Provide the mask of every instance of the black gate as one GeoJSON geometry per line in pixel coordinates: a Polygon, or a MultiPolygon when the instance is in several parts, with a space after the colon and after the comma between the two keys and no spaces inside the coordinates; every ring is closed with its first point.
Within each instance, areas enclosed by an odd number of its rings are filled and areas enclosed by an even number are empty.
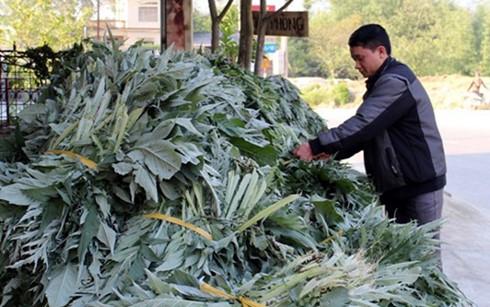
{"type": "Polygon", "coordinates": [[[39,89],[42,82],[36,76],[30,59],[24,52],[13,50],[0,50],[0,128],[10,127],[14,122],[19,112],[26,106],[35,102],[39,94],[39,89]]]}

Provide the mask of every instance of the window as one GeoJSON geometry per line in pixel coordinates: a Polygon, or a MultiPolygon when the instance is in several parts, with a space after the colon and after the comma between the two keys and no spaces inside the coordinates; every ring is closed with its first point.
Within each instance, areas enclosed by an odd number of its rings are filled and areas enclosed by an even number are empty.
{"type": "Polygon", "coordinates": [[[158,22],[158,7],[156,6],[146,6],[142,7],[138,7],[138,18],[139,22],[158,22]]]}

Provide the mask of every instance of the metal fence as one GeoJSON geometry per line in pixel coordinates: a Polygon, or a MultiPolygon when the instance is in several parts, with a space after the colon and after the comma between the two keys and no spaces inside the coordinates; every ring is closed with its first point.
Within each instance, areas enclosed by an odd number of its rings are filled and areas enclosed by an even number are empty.
{"type": "Polygon", "coordinates": [[[39,94],[40,82],[36,75],[29,59],[24,52],[13,50],[0,50],[0,127],[2,128],[11,126],[14,122],[19,112],[26,106],[35,102],[39,94]]]}

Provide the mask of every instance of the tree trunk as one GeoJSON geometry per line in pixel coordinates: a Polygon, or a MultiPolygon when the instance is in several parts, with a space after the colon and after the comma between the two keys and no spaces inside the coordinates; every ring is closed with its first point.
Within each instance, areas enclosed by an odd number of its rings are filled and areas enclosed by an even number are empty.
{"type": "Polygon", "coordinates": [[[254,68],[254,71],[255,75],[260,75],[263,69],[262,67],[263,65],[264,52],[265,38],[265,30],[266,30],[265,26],[258,27],[256,53],[254,68]]]}
{"type": "Polygon", "coordinates": [[[212,31],[211,36],[211,52],[214,53],[219,49],[220,29],[220,23],[218,19],[212,19],[211,27],[212,31]]]}
{"type": "Polygon", "coordinates": [[[267,10],[266,0],[260,0],[260,12],[257,27],[257,41],[255,63],[254,67],[254,71],[255,75],[259,75],[262,71],[263,60],[265,39],[266,28],[267,22],[266,18],[267,10]]]}
{"type": "Polygon", "coordinates": [[[208,0],[210,11],[212,31],[211,38],[211,51],[212,53],[216,52],[219,48],[220,30],[220,23],[224,16],[230,8],[234,0],[228,0],[227,4],[219,15],[218,14],[217,8],[215,0],[208,0]]]}
{"type": "Polygon", "coordinates": [[[211,52],[213,53],[217,51],[219,44],[219,22],[216,3],[215,0],[208,0],[209,7],[210,11],[211,23],[211,52]]]}
{"type": "Polygon", "coordinates": [[[263,59],[264,53],[265,36],[268,22],[277,14],[279,14],[291,4],[295,0],[289,0],[285,2],[283,6],[276,11],[272,13],[268,13],[267,10],[266,0],[260,0],[260,11],[258,23],[257,28],[257,46],[255,62],[254,71],[255,75],[259,75],[262,70],[263,59]]]}
{"type": "Polygon", "coordinates": [[[240,30],[239,47],[238,64],[246,70],[250,70],[253,42],[253,29],[252,6],[252,0],[241,0],[240,5],[240,30]]]}

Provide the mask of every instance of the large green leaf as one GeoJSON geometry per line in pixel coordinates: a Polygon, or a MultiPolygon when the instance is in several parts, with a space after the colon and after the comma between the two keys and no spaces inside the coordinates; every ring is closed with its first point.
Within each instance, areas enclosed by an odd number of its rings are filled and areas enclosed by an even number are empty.
{"type": "Polygon", "coordinates": [[[39,204],[39,202],[23,193],[24,189],[25,190],[31,189],[33,187],[23,184],[19,183],[15,183],[10,185],[1,187],[0,190],[0,199],[4,200],[12,204],[22,206],[29,206],[35,204],[39,204]]]}
{"type": "Polygon", "coordinates": [[[289,195],[283,199],[267,207],[248,220],[239,227],[238,226],[237,232],[241,232],[243,231],[254,224],[260,220],[264,219],[278,210],[299,198],[299,195],[289,195]]]}
{"type": "Polygon", "coordinates": [[[257,162],[261,166],[268,165],[272,166],[277,164],[277,152],[273,146],[271,145],[260,146],[252,143],[242,138],[232,137],[234,138],[230,138],[230,142],[239,149],[242,154],[251,158],[257,162]]]}
{"type": "Polygon", "coordinates": [[[143,162],[153,174],[157,176],[161,179],[169,179],[180,170],[182,163],[181,156],[175,152],[175,145],[170,142],[163,140],[157,140],[153,139],[150,143],[136,144],[136,147],[127,155],[135,161],[143,162]]]}
{"type": "Polygon", "coordinates": [[[97,234],[97,239],[103,243],[106,247],[108,247],[112,255],[114,251],[116,243],[116,233],[110,226],[105,223],[100,223],[99,228],[97,234]]]}
{"type": "Polygon", "coordinates": [[[93,239],[97,234],[99,230],[100,225],[100,221],[95,204],[91,203],[86,206],[84,211],[82,214],[81,231],[81,235],[79,244],[78,249],[78,256],[80,259],[84,259],[84,256],[87,250],[93,239]]]}
{"type": "Polygon", "coordinates": [[[335,204],[332,200],[323,198],[318,196],[319,195],[315,195],[312,199],[312,203],[314,204],[316,209],[316,213],[321,215],[323,219],[327,221],[328,225],[334,225],[343,221],[343,219],[342,215],[338,213],[335,204]]]}
{"type": "Polygon", "coordinates": [[[184,243],[182,235],[181,237],[173,239],[168,245],[166,249],[165,254],[163,258],[160,266],[155,269],[157,272],[162,271],[171,271],[181,267],[184,261],[185,255],[185,249],[182,248],[183,243],[184,243]]]}
{"type": "Polygon", "coordinates": [[[51,275],[47,281],[46,290],[46,296],[48,300],[50,306],[66,306],[69,302],[77,290],[77,276],[76,267],[73,263],[69,263],[59,266],[55,269],[53,271],[51,275]]]}
{"type": "Polygon", "coordinates": [[[240,119],[236,118],[228,119],[226,115],[222,113],[218,113],[213,116],[213,118],[217,123],[217,127],[223,132],[227,135],[231,137],[240,137],[244,132],[245,127],[245,123],[240,119]]]}
{"type": "MultiPolygon", "coordinates": [[[[135,168],[134,173],[134,182],[140,186],[146,191],[147,199],[151,199],[157,202],[159,200],[157,187],[156,182],[156,176],[148,171],[144,166],[137,164],[133,167],[135,168]]],[[[135,196],[135,190],[132,190],[132,199],[134,202],[135,196]]]]}
{"type": "Polygon", "coordinates": [[[348,304],[350,300],[350,295],[349,297],[348,289],[343,287],[338,287],[333,289],[321,298],[321,302],[327,306],[344,306],[348,304]]]}

